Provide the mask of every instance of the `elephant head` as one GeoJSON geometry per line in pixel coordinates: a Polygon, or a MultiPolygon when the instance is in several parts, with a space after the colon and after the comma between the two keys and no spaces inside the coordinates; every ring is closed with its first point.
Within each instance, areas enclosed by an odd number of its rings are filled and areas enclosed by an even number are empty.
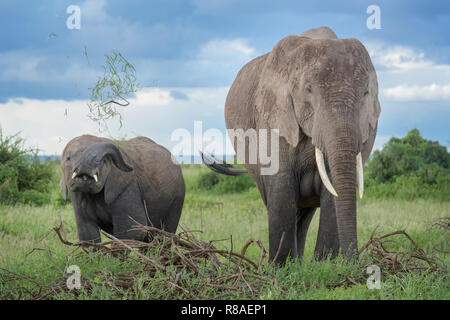
{"type": "Polygon", "coordinates": [[[115,200],[125,188],[131,179],[127,179],[124,173],[132,171],[132,167],[126,164],[118,147],[109,142],[98,142],[86,148],[80,148],[71,154],[63,154],[62,168],[64,175],[60,184],[63,198],[66,199],[66,187],[72,192],[80,192],[92,194],[99,194],[104,188],[104,194],[105,202],[108,204],[115,200]]]}
{"type": "Polygon", "coordinates": [[[363,193],[363,163],[368,157],[373,145],[380,108],[378,98],[378,87],[376,73],[368,53],[362,44],[356,39],[319,38],[314,39],[303,36],[288,36],[280,41],[268,55],[261,75],[256,105],[262,108],[259,113],[265,120],[270,128],[277,128],[289,145],[295,148],[302,138],[309,137],[315,149],[316,162],[323,184],[334,197],[340,246],[345,255],[352,256],[357,253],[356,214],[356,202],[355,189],[358,182],[361,197],[363,193]]]}

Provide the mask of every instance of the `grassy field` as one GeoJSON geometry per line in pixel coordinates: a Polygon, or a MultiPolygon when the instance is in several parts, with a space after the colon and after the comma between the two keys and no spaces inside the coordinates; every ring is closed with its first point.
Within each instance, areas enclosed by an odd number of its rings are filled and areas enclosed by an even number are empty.
{"type": "MultiPolygon", "coordinates": [[[[448,254],[449,240],[448,231],[432,225],[436,219],[450,216],[450,202],[441,202],[433,200],[422,200],[408,201],[388,199],[384,200],[369,198],[358,202],[358,227],[359,247],[366,243],[376,229],[375,236],[398,230],[405,230],[425,253],[438,261],[441,272],[420,271],[400,273],[393,275],[382,269],[381,278],[381,289],[368,290],[365,282],[330,288],[330,284],[337,283],[346,277],[364,274],[363,263],[371,259],[362,254],[360,263],[344,261],[340,258],[330,261],[316,261],[313,255],[318,226],[319,210],[315,214],[308,233],[304,259],[301,265],[297,262],[289,262],[284,267],[267,268],[267,256],[261,275],[272,279],[272,283],[262,283],[254,293],[251,289],[224,295],[215,295],[205,289],[205,294],[217,297],[244,299],[250,298],[271,299],[450,299],[448,276],[450,261],[448,254]]],[[[93,253],[71,254],[72,248],[61,243],[52,228],[59,224],[60,212],[68,240],[77,242],[75,221],[72,206],[52,206],[40,207],[24,206],[0,207],[0,297],[28,298],[38,290],[39,284],[48,285],[57,281],[68,266],[75,264],[79,266],[83,277],[89,281],[92,289],[73,291],[63,288],[48,297],[56,299],[120,299],[177,298],[177,293],[168,293],[157,281],[164,281],[164,275],[155,276],[151,285],[143,286],[140,277],[133,280],[136,286],[142,285],[138,296],[131,290],[119,289],[108,285],[98,275],[100,271],[111,276],[137,268],[132,260],[93,253]],[[13,271],[18,279],[10,282],[12,274],[8,271],[13,271]]],[[[256,189],[252,188],[245,192],[221,194],[196,189],[196,182],[201,172],[206,169],[199,166],[187,166],[183,168],[187,186],[187,194],[180,224],[187,226],[192,230],[202,230],[197,235],[198,239],[204,241],[228,239],[232,236],[233,250],[239,252],[249,238],[258,238],[268,249],[267,213],[256,189]]],[[[391,245],[398,250],[413,250],[412,245],[402,237],[397,237],[399,243],[391,245]]],[[[252,244],[245,255],[257,262],[261,250],[252,244]]],[[[216,247],[230,250],[231,240],[213,242],[216,247]]],[[[185,275],[185,281],[194,283],[200,275],[185,275]]]]}

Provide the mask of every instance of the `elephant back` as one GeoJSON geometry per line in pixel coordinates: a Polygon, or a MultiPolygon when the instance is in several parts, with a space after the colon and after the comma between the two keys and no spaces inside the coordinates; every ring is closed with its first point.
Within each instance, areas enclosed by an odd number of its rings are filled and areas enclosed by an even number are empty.
{"type": "Polygon", "coordinates": [[[181,167],[172,156],[168,150],[147,137],[137,137],[123,142],[122,149],[132,161],[138,176],[145,185],[152,190],[153,195],[157,194],[173,196],[177,194],[177,190],[181,185],[185,186],[181,171],[181,167]]]}

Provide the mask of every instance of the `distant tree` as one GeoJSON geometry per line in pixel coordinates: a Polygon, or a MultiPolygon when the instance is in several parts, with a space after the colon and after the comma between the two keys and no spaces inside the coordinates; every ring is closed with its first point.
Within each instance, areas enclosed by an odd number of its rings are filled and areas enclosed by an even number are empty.
{"type": "Polygon", "coordinates": [[[443,175],[446,176],[450,175],[450,154],[445,147],[441,145],[436,141],[427,140],[422,137],[418,129],[412,129],[404,138],[391,138],[381,151],[375,150],[372,157],[367,164],[367,176],[379,183],[393,182],[399,177],[418,177],[423,183],[430,184],[437,183],[438,177],[443,175]]]}

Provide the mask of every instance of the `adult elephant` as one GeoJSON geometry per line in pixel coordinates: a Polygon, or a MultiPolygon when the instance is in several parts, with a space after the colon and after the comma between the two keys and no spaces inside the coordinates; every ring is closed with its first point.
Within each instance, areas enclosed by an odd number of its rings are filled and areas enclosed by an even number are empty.
{"type": "MultiPolygon", "coordinates": [[[[361,198],[363,193],[363,164],[369,156],[375,139],[380,108],[376,73],[368,53],[364,46],[357,39],[338,39],[333,31],[326,26],[306,31],[299,36],[287,36],[277,43],[272,51],[251,61],[241,69],[230,89],[226,101],[225,111],[226,127],[233,130],[242,129],[246,132],[250,129],[279,129],[279,170],[275,175],[261,175],[262,163],[245,163],[245,167],[255,181],[268,211],[270,260],[274,259],[280,246],[276,262],[284,262],[288,256],[302,258],[307,230],[317,206],[321,208],[318,236],[315,251],[317,258],[325,258],[330,254],[334,257],[340,248],[346,257],[357,256],[357,228],[355,188],[358,181],[361,198]]],[[[238,169],[216,163],[208,165],[214,170],[233,175],[241,173],[238,169]]],[[[231,139],[237,153],[238,139],[231,139]]],[[[246,156],[248,160],[249,143],[246,139],[246,156]]]]}
{"type": "Polygon", "coordinates": [[[150,139],[143,137],[138,137],[125,141],[114,141],[104,138],[88,135],[84,135],[75,138],[68,143],[63,152],[61,166],[63,174],[60,184],[63,198],[66,199],[68,188],[74,208],[79,240],[84,241],[100,242],[99,228],[121,239],[149,240],[145,233],[131,230],[136,223],[153,226],[174,233],[177,228],[183,204],[185,193],[185,186],[180,166],[173,161],[170,152],[150,139]]]}

